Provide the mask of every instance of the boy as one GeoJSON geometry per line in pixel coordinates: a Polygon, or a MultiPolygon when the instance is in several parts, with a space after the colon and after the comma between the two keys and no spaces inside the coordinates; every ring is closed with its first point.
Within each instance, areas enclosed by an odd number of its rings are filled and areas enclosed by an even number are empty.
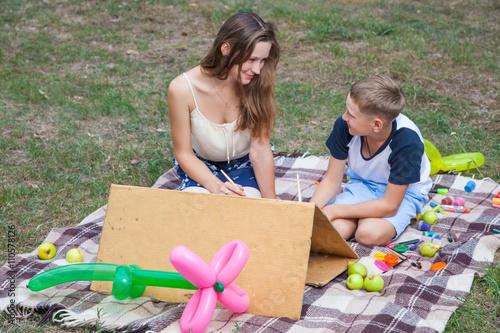
{"type": "Polygon", "coordinates": [[[357,242],[369,245],[386,245],[399,236],[410,223],[411,219],[421,212],[423,206],[428,199],[427,195],[432,185],[430,177],[430,163],[424,152],[423,138],[417,126],[408,118],[400,113],[405,105],[405,98],[400,86],[387,75],[377,75],[360,80],[353,84],[346,100],[346,110],[342,117],[337,119],[326,144],[331,154],[327,171],[325,176],[318,186],[310,201],[320,206],[343,238],[350,239],[353,235],[357,242]],[[334,204],[326,205],[339,191],[346,164],[349,181],[344,187],[343,192],[336,196],[334,204]]]}

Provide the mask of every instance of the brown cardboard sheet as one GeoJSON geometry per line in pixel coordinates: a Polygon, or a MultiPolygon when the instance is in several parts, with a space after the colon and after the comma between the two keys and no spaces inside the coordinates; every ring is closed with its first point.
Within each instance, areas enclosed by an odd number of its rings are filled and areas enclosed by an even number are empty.
{"type": "MultiPolygon", "coordinates": [[[[265,316],[286,317],[296,320],[300,317],[304,287],[306,283],[316,286],[324,285],[347,268],[346,259],[355,260],[359,257],[336,231],[321,210],[315,204],[266,199],[258,199],[184,192],[169,190],[127,186],[112,185],[102,232],[97,263],[136,264],[143,269],[176,272],[169,260],[171,249],[183,244],[208,263],[217,250],[230,241],[238,239],[246,243],[249,248],[249,260],[235,282],[249,294],[251,302],[249,312],[265,316]]],[[[148,287],[144,294],[169,302],[187,302],[194,291],[170,288],[148,287]]],[[[98,291],[111,292],[111,282],[93,282],[91,288],[98,291]]]]}

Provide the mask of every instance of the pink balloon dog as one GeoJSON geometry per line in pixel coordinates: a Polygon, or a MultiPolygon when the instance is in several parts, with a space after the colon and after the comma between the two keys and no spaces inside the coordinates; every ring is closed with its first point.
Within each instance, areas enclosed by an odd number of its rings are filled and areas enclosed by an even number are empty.
{"type": "Polygon", "coordinates": [[[249,307],[250,299],[246,292],[233,282],[242,270],[247,261],[249,252],[247,245],[243,241],[235,240],[224,245],[214,256],[208,265],[193,252],[183,245],[178,246],[170,252],[170,261],[180,274],[192,284],[199,288],[188,302],[180,320],[180,328],[183,333],[203,333],[212,317],[218,301],[235,313],[245,312],[249,307]]]}

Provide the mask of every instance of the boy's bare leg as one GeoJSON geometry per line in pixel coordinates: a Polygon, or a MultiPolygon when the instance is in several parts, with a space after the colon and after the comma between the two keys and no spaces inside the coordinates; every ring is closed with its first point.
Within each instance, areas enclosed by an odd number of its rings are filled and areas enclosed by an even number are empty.
{"type": "Polygon", "coordinates": [[[354,234],[355,231],[358,226],[358,219],[336,219],[332,221],[332,223],[335,228],[344,239],[347,240],[351,238],[354,234]]]}
{"type": "Polygon", "coordinates": [[[373,245],[384,246],[390,243],[396,235],[396,231],[393,225],[388,221],[384,219],[380,218],[367,218],[363,219],[359,219],[358,223],[358,227],[355,234],[355,238],[358,243],[362,243],[368,245],[373,245]]]}

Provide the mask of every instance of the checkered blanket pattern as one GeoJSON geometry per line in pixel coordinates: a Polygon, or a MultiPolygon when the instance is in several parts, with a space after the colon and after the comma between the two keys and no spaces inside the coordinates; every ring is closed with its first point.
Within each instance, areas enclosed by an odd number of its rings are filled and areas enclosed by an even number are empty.
{"type": "MultiPolygon", "coordinates": [[[[446,237],[435,242],[444,246],[433,258],[422,257],[416,252],[411,253],[413,258],[421,262],[423,268],[419,269],[406,262],[383,274],[374,264],[374,253],[389,253],[386,248],[361,245],[354,242],[349,243],[360,257],[360,261],[368,267],[369,273],[381,274],[385,282],[384,291],[371,293],[361,290],[352,291],[346,288],[345,281],[348,273],[342,273],[323,288],[305,286],[302,313],[298,321],[288,319],[259,316],[250,313],[234,314],[224,308],[216,308],[207,332],[250,332],[254,333],[275,332],[325,333],[330,332],[442,332],[449,318],[469,293],[475,274],[481,273],[485,266],[493,262],[496,250],[500,248],[500,236],[491,232],[492,228],[500,229],[500,209],[491,207],[492,198],[500,191],[500,184],[487,179],[477,181],[476,189],[471,193],[464,192],[464,186],[470,178],[452,175],[434,175],[434,186],[449,188],[449,195],[463,197],[466,201],[466,207],[471,208],[471,214],[448,213],[440,216],[439,221],[431,230],[443,236],[451,229],[458,238],[458,242],[449,243],[446,237]],[[447,265],[444,269],[433,272],[429,269],[432,264],[443,260],[447,265]]],[[[11,269],[6,265],[0,268],[0,310],[7,310],[10,300],[7,293],[9,278],[15,275],[17,312],[19,316],[33,311],[44,314],[42,322],[51,321],[67,327],[98,324],[102,327],[131,332],[179,332],[179,319],[186,304],[170,304],[159,301],[152,297],[141,297],[131,300],[118,301],[111,296],[90,290],[90,282],[77,282],[60,285],[36,293],[28,290],[25,285],[37,273],[67,264],[64,255],[69,248],[78,247],[84,252],[84,262],[95,262],[106,208],[102,207],[71,228],[55,228],[50,232],[45,241],[53,243],[59,251],[56,257],[49,261],[41,261],[35,252],[15,256],[15,268],[11,269]]],[[[323,177],[329,160],[324,157],[305,156],[297,157],[275,155],[277,195],[284,200],[297,200],[297,173],[299,176],[303,201],[308,201],[314,192],[315,182],[323,177]]],[[[177,189],[180,182],[174,168],[162,175],[153,188],[177,189]]],[[[419,238],[427,239],[412,223],[397,241],[419,238]]],[[[443,196],[438,194],[432,195],[431,200],[440,202],[443,196]]],[[[430,209],[429,202],[424,210],[430,209]]]]}

